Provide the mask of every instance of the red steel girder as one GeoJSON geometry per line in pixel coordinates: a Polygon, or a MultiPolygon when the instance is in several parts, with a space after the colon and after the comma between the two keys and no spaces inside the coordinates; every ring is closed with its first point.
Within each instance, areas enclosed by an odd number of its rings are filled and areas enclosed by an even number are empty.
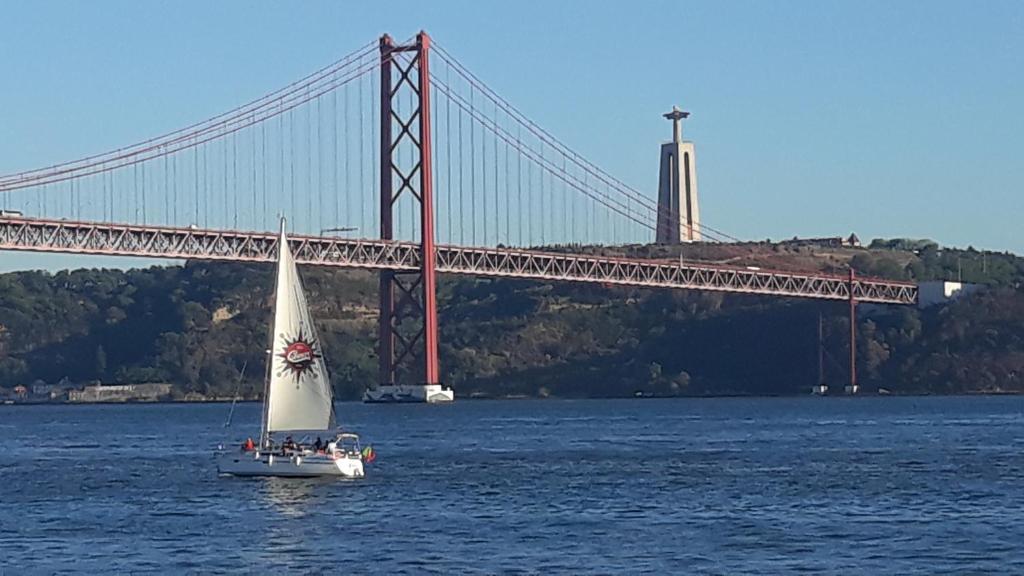
{"type": "MultiPolygon", "coordinates": [[[[510,248],[473,248],[443,245],[435,247],[436,272],[477,276],[594,283],[628,286],[700,290],[760,295],[849,301],[851,284],[848,276],[740,268],[661,260],[646,260],[548,252],[510,248]]],[[[128,225],[111,223],[0,217],[0,250],[131,256],[155,258],[271,262],[276,258],[277,233],[128,225]]],[[[303,264],[416,273],[422,268],[420,244],[388,240],[301,236],[288,237],[296,260],[303,264]]],[[[856,277],[852,285],[856,302],[907,305],[917,303],[917,286],[912,283],[856,277]]]]}

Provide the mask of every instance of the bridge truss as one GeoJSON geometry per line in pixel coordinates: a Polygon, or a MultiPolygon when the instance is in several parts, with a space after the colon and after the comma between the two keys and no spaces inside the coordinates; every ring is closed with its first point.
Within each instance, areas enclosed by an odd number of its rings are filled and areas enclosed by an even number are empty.
{"type": "MultiPolygon", "coordinates": [[[[916,303],[917,291],[915,284],[859,277],[852,280],[842,276],[766,270],[756,270],[660,260],[646,260],[557,253],[515,248],[480,248],[439,245],[435,247],[436,270],[441,273],[540,280],[610,284],[624,286],[670,288],[845,301],[850,300],[852,286],[854,300],[865,303],[908,305],[916,303]]],[[[24,218],[0,218],[0,250],[7,250],[249,262],[270,262],[276,260],[278,236],[272,233],[128,225],[99,222],[81,222],[24,218]]],[[[311,265],[405,272],[421,270],[421,246],[413,242],[304,236],[292,236],[290,245],[298,262],[311,265]]]]}

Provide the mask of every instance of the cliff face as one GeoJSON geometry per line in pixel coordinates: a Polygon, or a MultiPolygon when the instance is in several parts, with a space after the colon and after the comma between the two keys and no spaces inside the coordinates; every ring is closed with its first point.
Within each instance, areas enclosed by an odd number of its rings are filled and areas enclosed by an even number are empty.
{"type": "MultiPolygon", "coordinates": [[[[839,386],[847,380],[845,304],[672,291],[445,277],[439,289],[443,377],[463,395],[629,396],[639,391],[662,395],[805,393],[817,381],[817,317],[825,317],[826,380],[839,386]]],[[[273,282],[271,266],[191,263],[184,266],[130,270],[81,270],[57,273],[27,272],[0,275],[0,388],[65,381],[79,385],[93,381],[108,383],[171,382],[177,394],[233,395],[242,365],[247,365],[240,393],[255,396],[261,388],[273,282]]],[[[931,243],[877,240],[871,251],[768,244],[682,247],[684,258],[834,271],[852,263],[861,273],[903,279],[961,278],[990,285],[988,290],[953,304],[924,311],[900,307],[860,316],[859,371],[865,389],[887,388],[895,393],[998,391],[1024,391],[1024,259],[1007,254],[943,250],[931,243]]],[[[307,268],[302,273],[339,397],[354,398],[376,378],[376,279],[371,273],[307,268]]],[[[679,251],[637,246],[632,253],[663,257],[679,256],[679,251]]]]}

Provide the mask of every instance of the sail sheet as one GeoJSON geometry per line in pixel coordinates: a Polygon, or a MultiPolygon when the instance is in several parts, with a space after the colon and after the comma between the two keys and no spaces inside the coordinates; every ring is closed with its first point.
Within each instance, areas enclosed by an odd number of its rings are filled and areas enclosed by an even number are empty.
{"type": "Polygon", "coordinates": [[[280,235],[273,340],[266,407],[267,432],[309,430],[326,430],[335,427],[331,387],[318,336],[309,311],[299,275],[286,237],[283,222],[280,235]]]}

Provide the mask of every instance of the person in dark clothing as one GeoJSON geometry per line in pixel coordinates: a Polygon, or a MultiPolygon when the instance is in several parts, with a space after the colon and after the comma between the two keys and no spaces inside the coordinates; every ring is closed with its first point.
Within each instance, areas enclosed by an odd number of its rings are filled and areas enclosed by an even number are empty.
{"type": "Polygon", "coordinates": [[[314,448],[318,453],[323,448],[323,444],[322,439],[318,436],[314,444],[314,448]]]}

